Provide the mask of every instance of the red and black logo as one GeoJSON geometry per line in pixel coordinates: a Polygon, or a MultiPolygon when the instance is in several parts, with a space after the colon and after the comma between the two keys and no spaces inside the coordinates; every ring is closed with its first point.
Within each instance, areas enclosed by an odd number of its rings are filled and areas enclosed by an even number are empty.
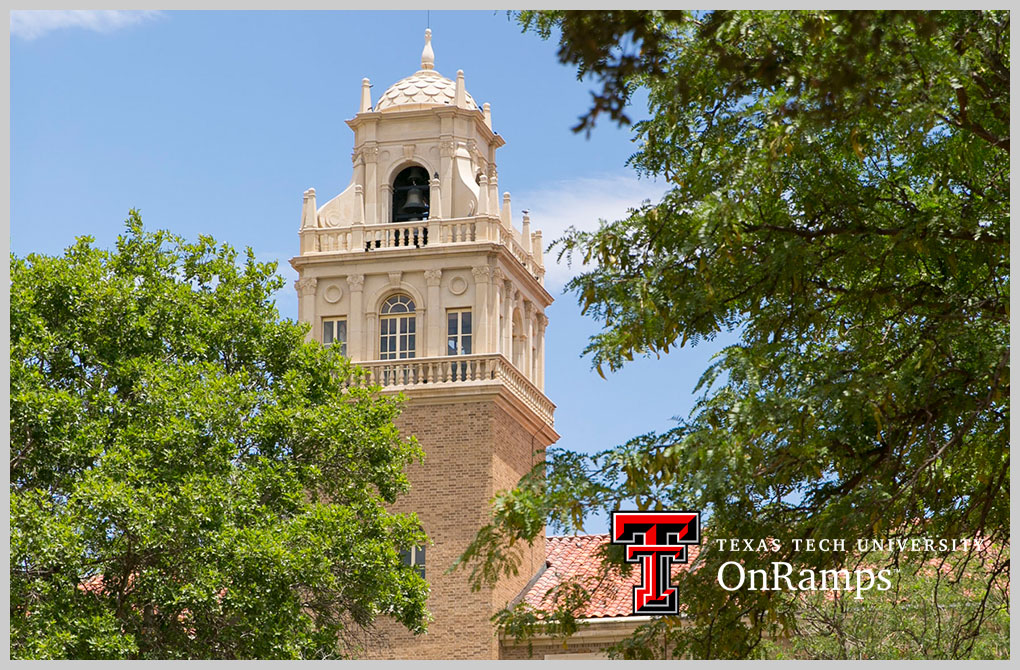
{"type": "Polygon", "coordinates": [[[612,513],[611,532],[611,543],[625,545],[625,561],[632,563],[641,563],[642,583],[638,586],[633,587],[633,610],[635,615],[650,615],[679,614],[677,590],[670,582],[671,569],[674,564],[685,564],[688,560],[687,546],[701,544],[700,523],[700,512],[673,511],[661,512],[617,511],[612,513]]]}

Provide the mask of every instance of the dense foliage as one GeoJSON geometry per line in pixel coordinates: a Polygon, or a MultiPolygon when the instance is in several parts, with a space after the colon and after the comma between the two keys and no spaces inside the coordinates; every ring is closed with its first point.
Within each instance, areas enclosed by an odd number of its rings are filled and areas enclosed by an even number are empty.
{"type": "MultiPolygon", "coordinates": [[[[663,179],[671,188],[659,202],[638,205],[625,220],[604,223],[594,232],[571,230],[557,244],[564,257],[589,264],[567,287],[603,326],[586,347],[600,373],[641,355],[656,355],[731,331],[741,335],[702,376],[698,406],[678,427],[587,456],[551,450],[546,468],[496,500],[494,519],[464,555],[477,583],[516,570],[517,549],[550,522],[559,530],[580,531],[587,512],[623,508],[704,510],[707,538],[777,538],[785,549],[767,557],[737,554],[751,566],[778,559],[813,568],[839,567],[847,554],[793,551],[792,538],[982,537],[1002,547],[1009,542],[1009,12],[610,12],[522,12],[522,25],[560,40],[560,60],[602,85],[577,129],[591,129],[600,114],[628,123],[626,103],[637,88],[648,94],[648,117],[633,124],[638,149],[629,162],[641,174],[663,179]]],[[[692,626],[663,624],[676,655],[742,658],[760,653],[761,641],[798,630],[799,600],[781,592],[725,592],[714,583],[717,565],[735,556],[707,546],[679,586],[692,626]]],[[[983,609],[949,656],[978,655],[983,609]]],[[[1009,569],[1007,551],[977,575],[989,584],[1009,569]]],[[[624,653],[641,656],[640,630],[624,653]]]]}
{"type": "Polygon", "coordinates": [[[383,507],[408,487],[403,467],[421,454],[414,442],[401,440],[392,422],[399,406],[366,388],[341,388],[337,381],[357,372],[335,351],[304,341],[304,327],[280,319],[271,297],[282,285],[273,265],[256,263],[251,253],[240,263],[233,250],[206,237],[189,244],[164,232],[145,232],[135,211],[113,252],[97,249],[84,237],[58,258],[38,255],[11,259],[11,484],[10,611],[11,655],[17,658],[321,658],[354,655],[375,617],[389,614],[415,632],[425,628],[427,584],[399,560],[397,549],[425,541],[414,516],[389,514],[383,507]]]}
{"type": "Polygon", "coordinates": [[[798,604],[797,634],[764,641],[760,655],[771,658],[825,659],[941,659],[968,656],[979,658],[1010,658],[1009,585],[1008,574],[990,581],[985,578],[1000,558],[991,551],[969,563],[971,570],[958,570],[965,561],[955,556],[944,559],[931,559],[920,564],[909,560],[904,563],[892,589],[884,593],[871,593],[858,599],[851,593],[803,593],[798,604]],[[975,635],[974,621],[982,620],[980,635],[975,635]]]}

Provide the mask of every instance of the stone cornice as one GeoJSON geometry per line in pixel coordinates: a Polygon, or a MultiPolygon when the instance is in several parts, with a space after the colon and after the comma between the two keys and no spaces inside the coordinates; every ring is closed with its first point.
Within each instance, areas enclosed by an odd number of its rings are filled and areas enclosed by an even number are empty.
{"type": "Polygon", "coordinates": [[[452,106],[438,106],[425,109],[379,112],[373,111],[360,113],[345,123],[355,132],[360,126],[370,122],[377,122],[383,119],[401,119],[433,116],[438,118],[458,116],[471,118],[474,122],[476,129],[486,142],[498,148],[506,144],[502,136],[492,130],[485,124],[484,115],[481,110],[475,110],[459,108],[452,106]]]}
{"type": "MultiPolygon", "coordinates": [[[[454,256],[484,253],[503,261],[501,265],[505,274],[519,284],[525,286],[528,292],[544,309],[554,301],[553,297],[504,245],[496,242],[476,242],[453,245],[430,245],[413,251],[414,257],[420,260],[444,256],[454,256]]],[[[400,247],[391,249],[374,249],[370,252],[359,251],[322,253],[292,257],[289,261],[292,267],[297,270],[335,264],[339,260],[350,262],[353,256],[360,255],[358,263],[370,263],[387,259],[408,259],[408,248],[400,247]]]]}

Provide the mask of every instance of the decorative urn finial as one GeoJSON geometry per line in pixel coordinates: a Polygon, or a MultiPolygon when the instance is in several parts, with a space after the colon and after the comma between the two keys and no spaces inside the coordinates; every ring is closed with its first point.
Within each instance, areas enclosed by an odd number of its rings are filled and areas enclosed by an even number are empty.
{"type": "Polygon", "coordinates": [[[431,30],[426,28],[425,35],[425,45],[423,49],[421,61],[421,66],[423,70],[430,70],[434,69],[434,64],[435,58],[431,42],[431,30]]]}

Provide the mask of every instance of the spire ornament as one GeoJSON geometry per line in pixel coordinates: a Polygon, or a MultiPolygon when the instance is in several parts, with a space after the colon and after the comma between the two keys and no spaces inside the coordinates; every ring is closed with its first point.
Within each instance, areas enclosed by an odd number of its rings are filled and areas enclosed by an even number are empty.
{"type": "Polygon", "coordinates": [[[422,70],[433,70],[434,68],[435,57],[431,42],[431,30],[427,28],[425,32],[425,45],[423,49],[421,60],[421,66],[422,70]]]}

